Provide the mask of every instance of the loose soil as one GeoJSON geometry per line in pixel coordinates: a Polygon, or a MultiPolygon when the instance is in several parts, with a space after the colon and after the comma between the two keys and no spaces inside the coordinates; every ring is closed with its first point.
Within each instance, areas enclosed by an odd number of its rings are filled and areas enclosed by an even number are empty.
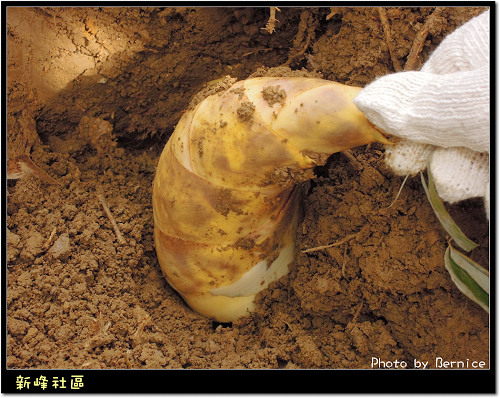
{"type": "MultiPolygon", "coordinates": [[[[414,360],[480,360],[489,365],[489,316],[481,308],[461,294],[444,268],[443,257],[448,238],[429,206],[418,177],[409,179],[394,204],[390,207],[403,181],[384,166],[381,145],[353,149],[354,161],[339,153],[331,156],[325,166],[317,168],[303,205],[303,215],[297,234],[298,258],[288,274],[258,296],[259,311],[230,324],[219,324],[192,312],[162,278],[153,243],[152,183],[159,154],[192,97],[210,81],[229,75],[240,80],[271,67],[286,67],[347,84],[362,86],[394,70],[377,8],[283,8],[276,14],[275,33],[264,30],[269,18],[269,8],[7,8],[8,160],[27,153],[36,165],[60,182],[58,186],[32,176],[7,182],[7,368],[370,368],[372,356],[386,361],[405,360],[411,365],[414,360]],[[97,195],[101,194],[126,242],[120,243],[97,195]],[[342,241],[340,245],[304,254],[301,250],[342,241]]],[[[403,66],[414,40],[434,8],[388,8],[387,12],[396,57],[403,66]]],[[[469,200],[448,208],[467,234],[480,245],[471,258],[488,267],[488,225],[481,200],[469,200]]],[[[420,66],[445,36],[485,8],[459,7],[445,9],[432,25],[419,57],[420,66]]]]}

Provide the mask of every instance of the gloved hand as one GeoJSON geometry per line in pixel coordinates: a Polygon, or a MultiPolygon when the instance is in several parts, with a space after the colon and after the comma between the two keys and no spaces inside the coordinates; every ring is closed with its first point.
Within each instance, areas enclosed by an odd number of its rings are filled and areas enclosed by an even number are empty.
{"type": "Polygon", "coordinates": [[[489,77],[489,10],[468,22],[446,37],[418,72],[401,72],[381,77],[364,88],[353,101],[371,122],[389,134],[400,137],[402,142],[386,148],[386,162],[397,175],[415,174],[429,166],[439,195],[444,200],[451,203],[474,197],[484,197],[487,218],[489,218],[489,138],[490,131],[489,102],[490,83],[489,77]]]}

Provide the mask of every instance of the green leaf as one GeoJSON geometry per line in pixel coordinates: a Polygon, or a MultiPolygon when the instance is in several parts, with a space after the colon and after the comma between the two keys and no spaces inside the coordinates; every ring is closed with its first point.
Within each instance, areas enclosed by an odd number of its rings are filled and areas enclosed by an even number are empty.
{"type": "Polygon", "coordinates": [[[482,307],[485,311],[489,313],[489,272],[471,259],[458,251],[449,245],[444,256],[445,267],[450,274],[452,280],[460,291],[469,298],[482,307]]]}
{"type": "Polygon", "coordinates": [[[476,282],[481,288],[483,290],[489,295],[489,272],[484,268],[477,263],[454,248],[450,244],[449,249],[450,258],[476,282]]]}
{"type": "Polygon", "coordinates": [[[438,219],[444,228],[460,248],[468,252],[477,247],[478,245],[469,239],[462,231],[449,214],[437,193],[430,171],[428,167],[429,187],[426,183],[424,177],[421,172],[421,180],[428,199],[438,219]]]}

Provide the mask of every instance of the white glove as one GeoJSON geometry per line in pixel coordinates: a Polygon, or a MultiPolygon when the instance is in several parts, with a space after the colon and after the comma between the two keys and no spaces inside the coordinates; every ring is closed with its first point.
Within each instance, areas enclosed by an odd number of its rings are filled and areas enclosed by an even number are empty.
{"type": "Polygon", "coordinates": [[[389,134],[403,138],[400,143],[386,148],[386,162],[397,175],[413,175],[426,168],[429,163],[439,197],[451,203],[474,197],[483,197],[488,219],[489,215],[489,136],[490,132],[489,101],[490,84],[489,79],[489,10],[465,24],[443,40],[419,72],[401,72],[381,77],[364,88],[353,101],[370,121],[389,134]]]}

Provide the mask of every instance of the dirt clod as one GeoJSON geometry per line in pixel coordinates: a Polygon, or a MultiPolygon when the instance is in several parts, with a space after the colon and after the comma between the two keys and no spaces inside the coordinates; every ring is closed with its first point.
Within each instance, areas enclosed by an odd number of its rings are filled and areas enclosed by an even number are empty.
{"type": "Polygon", "coordinates": [[[237,110],[237,114],[240,121],[245,122],[249,121],[252,119],[254,111],[255,111],[255,106],[250,102],[245,102],[241,104],[241,105],[237,110]]]}
{"type": "Polygon", "coordinates": [[[263,97],[268,103],[270,107],[277,103],[283,103],[286,97],[286,93],[284,89],[280,89],[279,85],[277,86],[269,86],[263,89],[262,93],[263,97]]]}

